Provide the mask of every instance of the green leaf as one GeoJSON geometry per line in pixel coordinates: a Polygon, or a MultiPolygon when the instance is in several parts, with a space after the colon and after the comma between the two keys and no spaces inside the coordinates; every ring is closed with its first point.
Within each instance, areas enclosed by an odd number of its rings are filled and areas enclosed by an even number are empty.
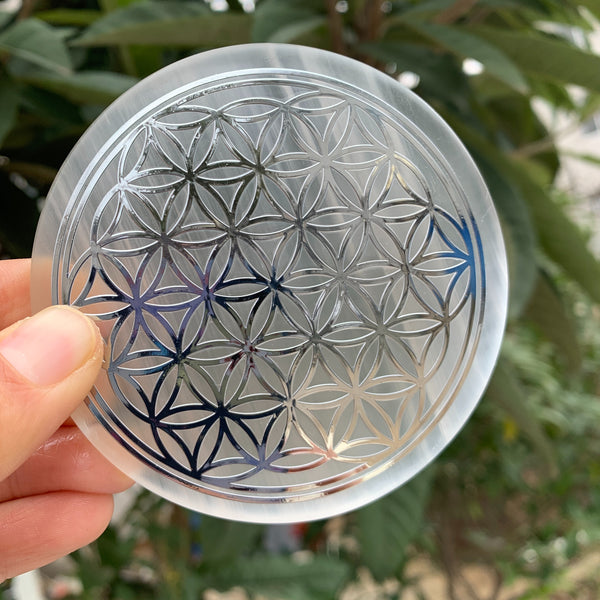
{"type": "Polygon", "coordinates": [[[37,71],[22,71],[16,75],[23,81],[37,87],[59,95],[68,100],[77,104],[108,105],[138,81],[137,79],[123,74],[104,71],[89,71],[77,72],[67,76],[61,76],[54,74],[37,71]]]}
{"type": "MultiPolygon", "coordinates": [[[[554,108],[562,108],[570,112],[578,112],[582,117],[586,109],[580,105],[580,100],[575,101],[567,86],[551,81],[538,79],[531,81],[531,96],[546,99],[554,108]]],[[[593,97],[598,98],[597,94],[588,94],[587,100],[593,97]]]]}
{"type": "Polygon", "coordinates": [[[204,563],[211,568],[220,564],[228,564],[255,548],[263,530],[262,526],[254,524],[223,520],[202,514],[199,529],[199,541],[202,547],[204,563]]]}
{"type": "Polygon", "coordinates": [[[360,546],[361,562],[366,565],[376,579],[381,580],[396,575],[404,561],[407,548],[422,528],[424,512],[427,505],[435,468],[429,468],[415,477],[403,486],[377,501],[355,512],[357,532],[356,536],[360,546]]]}
{"type": "Polygon", "coordinates": [[[187,47],[225,46],[225,45],[248,42],[252,16],[248,14],[233,12],[215,13],[210,11],[206,5],[197,3],[176,1],[170,2],[148,1],[133,4],[113,11],[95,22],[78,38],[72,43],[81,46],[119,45],[149,45],[187,47]]]}
{"type": "Polygon", "coordinates": [[[36,17],[50,24],[57,25],[80,27],[85,27],[94,22],[102,16],[102,12],[95,10],[58,8],[49,10],[36,12],[36,17]]]}
{"type": "Polygon", "coordinates": [[[470,112],[468,82],[466,76],[452,55],[442,55],[433,48],[417,44],[392,40],[382,40],[378,41],[359,44],[357,48],[360,52],[384,62],[393,63],[398,71],[410,71],[419,75],[420,79],[418,93],[429,101],[440,100],[445,104],[453,105],[459,108],[460,112],[470,112]]]}
{"type": "Polygon", "coordinates": [[[590,118],[596,114],[600,109],[600,94],[596,93],[588,93],[583,103],[579,108],[579,112],[580,116],[583,120],[590,118]]]}
{"type": "Polygon", "coordinates": [[[51,126],[57,126],[62,129],[63,126],[67,128],[84,124],[79,107],[61,96],[30,85],[23,86],[21,103],[24,108],[51,126]]]}
{"type": "Polygon", "coordinates": [[[566,275],[577,282],[595,302],[600,302],[600,264],[588,248],[586,240],[580,229],[569,217],[563,208],[556,203],[548,191],[531,179],[526,170],[519,166],[514,169],[520,187],[523,194],[527,199],[532,217],[537,229],[540,242],[546,254],[563,269],[566,275]]]}
{"type": "Polygon", "coordinates": [[[283,2],[279,0],[266,0],[259,4],[255,12],[252,34],[252,42],[290,42],[305,34],[309,33],[320,26],[326,23],[326,16],[308,3],[304,3],[294,0],[283,2]]]}
{"type": "Polygon", "coordinates": [[[501,220],[508,258],[510,282],[509,313],[509,318],[514,319],[520,315],[532,294],[537,275],[536,258],[537,239],[535,229],[527,205],[518,188],[510,179],[501,175],[496,167],[479,152],[473,150],[473,156],[483,176],[501,220]]]}
{"type": "Polygon", "coordinates": [[[546,338],[554,344],[569,371],[574,372],[580,368],[582,363],[582,353],[578,341],[578,334],[572,316],[563,302],[551,279],[546,273],[540,271],[534,292],[531,297],[524,316],[535,325],[546,338]]]}
{"type": "Polygon", "coordinates": [[[72,67],[71,60],[61,32],[40,20],[33,18],[29,18],[18,22],[0,34],[0,56],[16,57],[27,62],[63,75],[70,74],[72,67]]]}
{"type": "Polygon", "coordinates": [[[535,162],[547,170],[549,180],[553,180],[560,165],[557,150],[549,130],[540,120],[532,106],[530,98],[512,93],[508,93],[503,96],[491,99],[486,104],[483,118],[494,124],[490,126],[501,132],[498,136],[506,139],[505,147],[520,148],[518,149],[532,147],[534,151],[535,162]]]}
{"type": "Polygon", "coordinates": [[[141,0],[99,0],[99,4],[101,9],[105,12],[110,12],[122,8],[126,7],[134,3],[137,3],[141,0]]]}
{"type": "Polygon", "coordinates": [[[535,33],[502,29],[485,26],[470,26],[469,30],[501,49],[519,68],[535,77],[548,80],[579,85],[594,91],[600,91],[600,56],[579,49],[565,41],[535,33]]]}
{"type": "Polygon", "coordinates": [[[290,43],[297,40],[303,36],[326,24],[328,20],[323,16],[314,16],[290,24],[280,28],[269,37],[268,41],[274,43],[290,43]]]}
{"type": "Polygon", "coordinates": [[[0,111],[0,147],[8,134],[15,124],[17,119],[20,98],[19,87],[9,79],[5,77],[0,77],[0,105],[2,108],[0,111]]]}
{"type": "Polygon", "coordinates": [[[515,368],[506,357],[501,356],[499,360],[486,392],[486,402],[490,402],[500,409],[514,421],[517,427],[529,441],[545,465],[548,475],[555,476],[557,472],[557,459],[555,450],[546,433],[540,424],[539,416],[530,409],[526,391],[515,373],[515,368]]]}
{"type": "Polygon", "coordinates": [[[339,590],[348,579],[350,574],[349,565],[341,560],[330,556],[320,555],[309,555],[300,559],[294,557],[270,555],[266,556],[254,555],[252,557],[231,563],[218,570],[211,570],[205,582],[218,589],[229,589],[234,586],[240,586],[254,594],[260,594],[269,598],[292,598],[296,600],[330,600],[337,597],[339,590]]]}
{"type": "Polygon", "coordinates": [[[77,565],[77,576],[85,590],[93,590],[94,595],[90,594],[86,598],[102,597],[115,579],[115,567],[111,565],[100,564],[94,551],[95,547],[86,548],[87,551],[80,551],[73,553],[72,557],[77,565]]]}
{"type": "MultiPolygon", "coordinates": [[[[116,54],[120,63],[122,72],[128,75],[136,77],[145,77],[160,69],[164,65],[163,60],[163,55],[164,49],[159,46],[139,45],[125,45],[118,45],[116,54]]],[[[138,0],[99,0],[100,7],[104,13],[108,13],[117,10],[126,8],[138,0]]]]}
{"type": "MultiPolygon", "coordinates": [[[[408,17],[413,18],[418,16],[422,18],[428,18],[452,7],[456,2],[456,0],[420,0],[420,1],[412,4],[404,3],[403,10],[399,18],[401,20],[408,17]]],[[[394,16],[391,20],[397,20],[394,16]]]]}
{"type": "Polygon", "coordinates": [[[526,79],[513,61],[501,50],[480,37],[457,27],[422,22],[415,20],[408,20],[407,24],[415,29],[420,33],[450,51],[464,58],[474,58],[483,64],[488,74],[495,77],[521,93],[527,92],[528,86],[526,79]]]}
{"type": "Polygon", "coordinates": [[[410,71],[418,74],[420,78],[433,82],[436,77],[446,80],[446,74],[443,69],[442,56],[434,49],[423,45],[393,40],[379,40],[374,42],[367,42],[356,45],[359,51],[380,61],[395,64],[397,71],[410,71]]]}
{"type": "Polygon", "coordinates": [[[540,245],[548,257],[561,267],[567,276],[576,281],[592,300],[600,303],[600,263],[590,251],[584,235],[568,216],[562,207],[555,202],[548,190],[534,179],[527,164],[506,155],[484,138],[480,134],[457,119],[451,119],[451,125],[467,146],[482,154],[498,171],[501,175],[518,187],[521,195],[527,202],[532,221],[535,227],[540,245]]]}
{"type": "Polygon", "coordinates": [[[109,565],[115,569],[121,569],[129,565],[132,559],[133,554],[137,541],[134,537],[126,538],[120,534],[115,527],[110,526],[104,531],[103,535],[95,542],[101,565],[109,565]]]}
{"type": "Polygon", "coordinates": [[[8,12],[0,11],[0,29],[4,28],[14,17],[14,13],[8,12]]]}

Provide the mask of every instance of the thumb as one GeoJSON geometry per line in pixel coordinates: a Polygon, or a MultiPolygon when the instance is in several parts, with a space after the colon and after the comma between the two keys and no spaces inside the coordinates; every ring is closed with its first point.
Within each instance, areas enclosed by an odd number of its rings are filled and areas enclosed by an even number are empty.
{"type": "Polygon", "coordinates": [[[0,482],[20,466],[34,451],[56,431],[90,390],[98,374],[102,362],[103,346],[99,331],[91,320],[74,308],[63,306],[52,306],[0,332],[0,482]]]}

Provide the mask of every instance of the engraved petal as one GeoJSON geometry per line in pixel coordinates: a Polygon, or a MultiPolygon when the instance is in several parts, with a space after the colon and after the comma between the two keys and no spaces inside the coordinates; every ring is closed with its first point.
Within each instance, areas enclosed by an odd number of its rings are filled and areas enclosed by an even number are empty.
{"type": "Polygon", "coordinates": [[[159,115],[155,117],[155,121],[160,124],[171,130],[198,129],[204,127],[207,122],[213,118],[213,111],[207,107],[188,105],[170,107],[159,115]]]}

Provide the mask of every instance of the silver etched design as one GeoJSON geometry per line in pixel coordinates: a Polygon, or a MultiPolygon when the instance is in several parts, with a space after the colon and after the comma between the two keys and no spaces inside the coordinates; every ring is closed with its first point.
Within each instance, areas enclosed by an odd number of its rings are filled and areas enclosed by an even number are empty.
{"type": "Polygon", "coordinates": [[[459,183],[438,151],[420,138],[412,123],[393,109],[357,88],[326,78],[272,74],[257,78],[238,76],[178,91],[129,121],[105,146],[76,188],[61,229],[55,253],[54,301],[76,305],[98,318],[108,344],[106,375],[87,401],[99,420],[129,451],[167,476],[211,494],[249,501],[309,497],[352,485],[406,456],[441,418],[460,386],[475,354],[483,314],[485,276],[478,232],[459,183]]]}

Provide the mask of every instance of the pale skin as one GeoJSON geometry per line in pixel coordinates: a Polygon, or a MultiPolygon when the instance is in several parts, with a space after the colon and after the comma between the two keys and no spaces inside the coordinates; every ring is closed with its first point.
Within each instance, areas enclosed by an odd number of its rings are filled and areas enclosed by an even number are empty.
{"type": "Polygon", "coordinates": [[[0,261],[0,581],[44,565],[89,543],[98,537],[108,525],[113,509],[113,494],[130,487],[131,481],[111,465],[95,450],[68,417],[91,388],[101,366],[104,351],[100,333],[92,321],[74,309],[65,307],[48,309],[25,321],[30,312],[29,280],[30,264],[28,260],[0,261]]]}

